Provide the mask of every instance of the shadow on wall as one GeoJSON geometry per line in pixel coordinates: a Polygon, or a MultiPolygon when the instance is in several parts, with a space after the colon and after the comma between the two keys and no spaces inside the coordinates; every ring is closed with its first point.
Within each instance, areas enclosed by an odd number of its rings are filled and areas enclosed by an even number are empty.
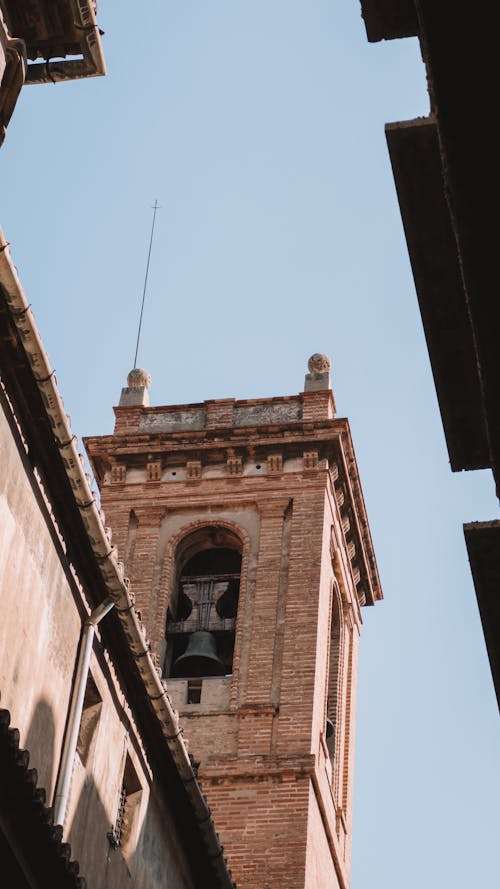
{"type": "Polygon", "coordinates": [[[47,795],[47,800],[51,800],[54,790],[54,785],[58,764],[55,760],[56,756],[55,745],[55,722],[52,707],[43,697],[37,703],[34,710],[24,745],[30,755],[30,765],[36,767],[38,775],[38,786],[45,788],[47,795]]]}
{"type": "MultiPolygon", "coordinates": [[[[71,857],[78,862],[81,874],[85,877],[89,886],[119,889],[132,884],[130,869],[131,861],[127,859],[119,845],[115,849],[108,836],[113,828],[110,815],[105,809],[92,774],[86,773],[78,801],[68,832],[67,840],[71,848],[71,857]]],[[[59,764],[58,758],[60,753],[55,744],[55,721],[53,709],[46,699],[40,698],[35,707],[23,746],[29,753],[30,767],[36,768],[38,777],[37,784],[45,789],[48,806],[53,797],[59,764]]],[[[159,889],[170,884],[162,882],[161,873],[157,883],[144,872],[138,885],[147,889],[159,889]]],[[[114,752],[110,751],[110,760],[114,758],[114,752]]],[[[122,832],[127,828],[123,825],[122,832]]]]}
{"type": "MultiPolygon", "coordinates": [[[[184,860],[172,815],[156,807],[153,795],[149,796],[144,820],[140,823],[141,798],[143,790],[134,789],[125,764],[124,780],[128,782],[127,793],[119,796],[114,814],[114,823],[110,824],[110,817],[104,806],[93,775],[87,772],[67,835],[73,857],[78,861],[81,874],[86,878],[88,886],[98,889],[124,889],[129,886],[139,889],[167,889],[174,886],[179,888],[193,886],[189,865],[184,860]]],[[[114,754],[110,751],[111,760],[114,754]]]]}
{"type": "MultiPolygon", "coordinates": [[[[81,875],[86,878],[88,886],[98,889],[124,889],[128,885],[143,889],[166,889],[171,886],[184,887],[192,885],[188,866],[185,862],[172,813],[165,810],[148,791],[147,810],[143,812],[144,792],[129,756],[125,757],[121,790],[117,795],[111,814],[104,805],[92,772],[92,745],[81,750],[81,754],[88,762],[82,762],[80,752],[76,754],[75,769],[86,769],[74,813],[68,826],[67,840],[71,848],[71,858],[78,862],[81,875]]],[[[54,713],[48,701],[42,698],[36,704],[23,746],[30,754],[30,767],[36,768],[38,776],[38,787],[45,787],[48,806],[53,796],[60,751],[56,750],[54,713]]],[[[108,749],[108,772],[116,771],[116,750],[108,749]]],[[[73,781],[78,779],[74,770],[73,781]]]]}
{"type": "Polygon", "coordinates": [[[106,811],[92,774],[87,774],[84,781],[68,832],[68,841],[71,847],[71,856],[78,861],[81,873],[90,887],[106,887],[106,889],[119,889],[132,884],[132,878],[126,862],[118,849],[113,848],[108,836],[112,828],[109,815],[106,811]]]}

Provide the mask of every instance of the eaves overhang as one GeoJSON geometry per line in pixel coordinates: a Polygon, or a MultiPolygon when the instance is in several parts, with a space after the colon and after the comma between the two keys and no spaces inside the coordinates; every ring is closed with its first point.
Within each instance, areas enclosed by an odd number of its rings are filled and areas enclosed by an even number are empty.
{"type": "Polygon", "coordinates": [[[419,36],[423,58],[426,66],[431,106],[437,122],[446,198],[456,239],[481,384],[483,416],[487,432],[489,459],[500,494],[500,376],[498,268],[498,196],[499,190],[498,149],[491,122],[492,108],[496,107],[498,90],[498,39],[495,27],[491,27],[497,8],[491,1],[478,8],[446,0],[415,0],[419,23],[419,36]]]}
{"type": "Polygon", "coordinates": [[[500,520],[483,522],[474,522],[463,525],[467,548],[489,660],[498,703],[500,709],[500,520]]]}
{"type": "Polygon", "coordinates": [[[29,767],[29,750],[20,747],[20,735],[18,729],[11,725],[9,711],[0,708],[0,854],[2,885],[16,889],[32,889],[43,885],[63,889],[87,889],[86,879],[81,875],[78,862],[71,858],[71,846],[63,841],[61,826],[54,824],[54,811],[46,802],[46,793],[44,788],[38,786],[37,770],[29,767]]]}
{"type": "Polygon", "coordinates": [[[483,469],[491,465],[479,364],[462,275],[461,261],[446,195],[438,128],[433,117],[386,125],[386,136],[405,234],[452,470],[483,469]]]}
{"type": "Polygon", "coordinates": [[[414,0],[361,0],[362,14],[369,42],[375,42],[385,39],[394,39],[415,36],[418,30],[418,23],[414,0]]]}
{"type": "Polygon", "coordinates": [[[192,767],[179,723],[134,605],[134,597],[123,574],[123,569],[100,516],[97,501],[83,467],[55,379],[9,253],[8,246],[0,230],[0,372],[2,385],[27,448],[27,458],[36,469],[51,505],[52,514],[65,544],[68,558],[75,570],[91,607],[95,607],[109,596],[116,604],[100,625],[101,638],[114,663],[118,678],[140,731],[156,781],[174,811],[180,840],[192,869],[195,889],[236,889],[207,803],[192,767]]]}
{"type": "Polygon", "coordinates": [[[341,446],[339,456],[344,466],[345,472],[344,476],[352,509],[353,522],[356,527],[356,535],[359,541],[360,555],[359,564],[362,570],[361,584],[364,591],[364,605],[374,605],[383,599],[383,595],[367,513],[349,424],[347,419],[336,421],[344,425],[340,439],[341,446]]]}
{"type": "Polygon", "coordinates": [[[11,40],[23,41],[26,54],[26,83],[47,83],[102,75],[106,72],[101,40],[102,34],[96,20],[96,0],[0,0],[0,4],[11,40]]]}
{"type": "MultiPolygon", "coordinates": [[[[456,242],[454,265],[459,264],[464,298],[470,326],[468,337],[475,344],[472,350],[458,337],[457,350],[462,352],[469,368],[475,363],[473,375],[479,381],[481,392],[476,404],[481,415],[480,437],[486,439],[487,457],[484,456],[484,441],[470,452],[470,443],[466,443],[461,457],[463,430],[458,435],[450,420],[445,429],[453,469],[491,467],[500,493],[500,350],[498,346],[498,202],[499,182],[496,139],[492,135],[492,109],[496,104],[498,89],[497,39],[496,28],[491,27],[497,7],[491,1],[477,8],[450,0],[413,0],[413,19],[408,3],[395,0],[360,0],[370,41],[413,34],[418,37],[426,73],[432,119],[436,127],[441,167],[441,181],[435,187],[443,193],[435,196],[437,203],[447,203],[449,220],[456,242]],[[394,24],[398,8],[407,11],[406,26],[394,24]]],[[[438,391],[440,405],[447,415],[448,394],[438,391]]],[[[413,168],[413,175],[418,178],[420,170],[413,168]]],[[[431,356],[433,370],[438,361],[431,356]]],[[[430,349],[436,352],[436,346],[431,340],[430,349]]],[[[476,416],[471,415],[470,426],[475,422],[476,416]]],[[[453,387],[453,383],[446,380],[446,387],[453,387]]]]}

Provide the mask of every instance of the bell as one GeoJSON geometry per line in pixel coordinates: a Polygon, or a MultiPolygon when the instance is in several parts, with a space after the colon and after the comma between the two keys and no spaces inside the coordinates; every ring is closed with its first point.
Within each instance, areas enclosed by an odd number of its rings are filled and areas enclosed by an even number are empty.
{"type": "Polygon", "coordinates": [[[216,640],[212,633],[206,630],[197,630],[190,637],[185,652],[176,659],[174,667],[174,673],[176,677],[194,678],[196,677],[224,675],[225,669],[224,664],[217,655],[216,640]]]}

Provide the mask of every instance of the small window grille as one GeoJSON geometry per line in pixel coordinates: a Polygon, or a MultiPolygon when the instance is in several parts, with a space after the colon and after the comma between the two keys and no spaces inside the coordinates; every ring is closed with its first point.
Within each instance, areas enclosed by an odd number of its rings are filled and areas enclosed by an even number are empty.
{"type": "Polygon", "coordinates": [[[117,848],[121,845],[123,830],[127,797],[127,790],[125,784],[122,784],[119,800],[118,808],[115,822],[108,834],[108,839],[112,848],[117,848]]]}
{"type": "Polygon", "coordinates": [[[126,855],[129,848],[134,819],[140,803],[142,787],[129,755],[127,754],[115,821],[107,835],[108,840],[111,846],[116,849],[120,847],[126,855]]]}

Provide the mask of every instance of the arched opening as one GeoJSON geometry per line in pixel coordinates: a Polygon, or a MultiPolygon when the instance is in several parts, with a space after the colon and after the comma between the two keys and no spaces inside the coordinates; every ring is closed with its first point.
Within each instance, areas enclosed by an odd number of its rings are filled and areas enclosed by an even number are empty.
{"type": "Polygon", "coordinates": [[[167,677],[194,679],[210,676],[226,676],[232,673],[236,620],[238,605],[242,556],[242,543],[235,533],[223,527],[209,526],[193,532],[181,541],[176,554],[176,578],[167,615],[166,634],[167,647],[164,672],[167,677]]]}
{"type": "Polygon", "coordinates": [[[325,735],[326,741],[332,764],[336,758],[338,743],[339,727],[342,696],[342,610],[339,590],[334,582],[330,633],[330,637],[327,704],[327,709],[325,735]]]}

